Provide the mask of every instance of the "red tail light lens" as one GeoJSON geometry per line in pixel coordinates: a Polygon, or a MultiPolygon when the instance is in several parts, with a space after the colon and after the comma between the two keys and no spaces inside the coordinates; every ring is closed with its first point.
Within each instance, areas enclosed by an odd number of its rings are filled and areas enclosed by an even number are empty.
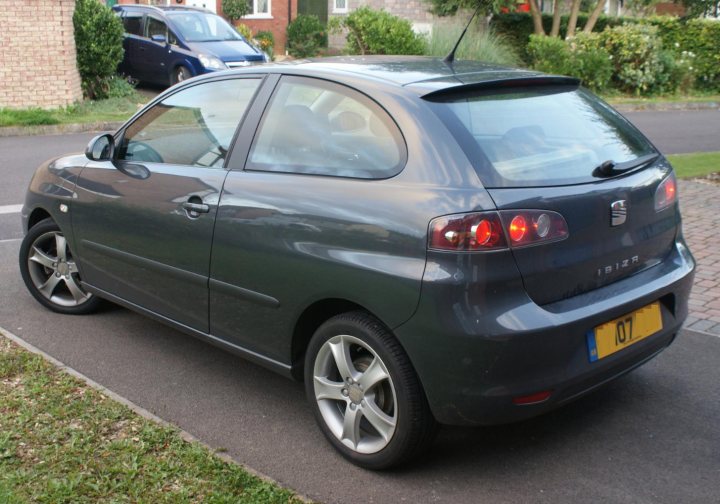
{"type": "Polygon", "coordinates": [[[556,212],[539,210],[509,210],[500,212],[505,229],[507,229],[511,247],[516,248],[565,239],[568,235],[568,226],[562,215],[556,212]]]}
{"type": "Polygon", "coordinates": [[[662,181],[658,187],[655,194],[655,210],[660,211],[674,204],[677,198],[677,193],[676,180],[673,172],[662,181]]]}
{"type": "Polygon", "coordinates": [[[463,251],[486,250],[493,250],[507,248],[500,218],[496,212],[488,212],[486,213],[458,214],[436,218],[430,223],[430,231],[429,248],[439,250],[463,251]]]}
{"type": "Polygon", "coordinates": [[[460,214],[439,217],[430,222],[429,248],[434,250],[457,251],[484,251],[524,247],[563,239],[568,236],[567,224],[564,218],[556,212],[537,210],[509,210],[509,211],[460,214]]]}
{"type": "Polygon", "coordinates": [[[509,234],[511,239],[513,243],[517,243],[521,241],[525,236],[527,232],[527,222],[522,215],[517,215],[512,218],[509,227],[509,234]]]}

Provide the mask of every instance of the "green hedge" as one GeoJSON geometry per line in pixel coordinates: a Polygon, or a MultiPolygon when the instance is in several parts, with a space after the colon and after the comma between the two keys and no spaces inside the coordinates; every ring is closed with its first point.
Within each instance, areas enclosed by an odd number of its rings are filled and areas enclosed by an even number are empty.
{"type": "MultiPolygon", "coordinates": [[[[610,17],[600,16],[594,31],[601,32],[607,28],[630,23],[646,23],[657,27],[664,49],[674,54],[676,58],[686,60],[690,52],[693,62],[693,71],[696,77],[695,84],[697,88],[714,91],[720,90],[720,22],[697,19],[686,20],[670,17],[655,17],[643,19],[610,17]]],[[[533,31],[532,17],[528,14],[513,13],[494,15],[491,24],[495,31],[505,37],[524,61],[530,64],[530,57],[527,51],[529,38],[533,31]]],[[[549,32],[552,24],[552,15],[543,15],[544,28],[549,32]]],[[[562,16],[561,21],[561,37],[566,35],[568,16],[562,16]]],[[[581,30],[587,20],[588,15],[579,15],[577,29],[581,30]]]]}
{"type": "MultiPolygon", "coordinates": [[[[533,22],[530,14],[520,13],[510,13],[506,14],[500,14],[492,16],[491,25],[497,33],[503,35],[527,64],[529,62],[529,56],[527,52],[527,47],[530,35],[534,33],[533,22]]],[[[623,18],[600,16],[597,21],[594,31],[598,32],[602,31],[607,27],[617,26],[623,24],[623,18]]],[[[543,23],[546,33],[550,32],[552,25],[552,14],[542,14],[543,23]]],[[[565,15],[561,17],[560,33],[562,38],[566,36],[569,16],[565,15]]],[[[580,31],[587,21],[589,16],[586,14],[579,14],[577,22],[577,31],[580,31]]]]}

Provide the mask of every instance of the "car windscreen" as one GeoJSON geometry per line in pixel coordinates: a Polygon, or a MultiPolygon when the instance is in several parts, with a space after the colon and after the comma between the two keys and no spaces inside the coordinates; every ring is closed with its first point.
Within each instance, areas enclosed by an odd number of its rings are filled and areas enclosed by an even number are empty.
{"type": "Polygon", "coordinates": [[[216,15],[199,12],[177,12],[167,14],[182,37],[188,42],[226,41],[231,40],[241,40],[241,36],[225,21],[216,15]]]}
{"type": "Polygon", "coordinates": [[[618,113],[592,94],[575,86],[555,86],[485,89],[448,94],[427,98],[433,109],[457,140],[474,166],[485,187],[522,187],[567,185],[596,181],[601,166],[633,166],[633,161],[651,157],[656,151],[643,135],[618,113]]]}

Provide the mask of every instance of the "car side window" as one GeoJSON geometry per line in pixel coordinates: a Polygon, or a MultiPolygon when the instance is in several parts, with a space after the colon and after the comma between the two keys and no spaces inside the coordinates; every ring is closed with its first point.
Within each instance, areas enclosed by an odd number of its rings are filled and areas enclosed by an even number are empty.
{"type": "Polygon", "coordinates": [[[143,36],[143,22],[142,24],[143,15],[142,13],[130,12],[126,12],[122,19],[124,30],[127,34],[130,34],[139,36],[143,36]]]}
{"type": "Polygon", "coordinates": [[[407,158],[407,152],[403,138],[397,126],[385,110],[368,97],[348,87],[317,79],[290,76],[285,76],[281,80],[263,117],[249,156],[246,170],[256,170],[369,179],[387,178],[395,175],[401,171],[407,158]]]}
{"type": "Polygon", "coordinates": [[[175,93],[149,109],[125,130],[117,156],[119,160],[222,168],[235,132],[261,81],[258,77],[217,81],[199,84],[175,93]]]}
{"type": "Polygon", "coordinates": [[[161,35],[167,38],[167,25],[162,21],[152,17],[148,17],[146,21],[146,31],[145,35],[148,39],[155,35],[161,35]]]}

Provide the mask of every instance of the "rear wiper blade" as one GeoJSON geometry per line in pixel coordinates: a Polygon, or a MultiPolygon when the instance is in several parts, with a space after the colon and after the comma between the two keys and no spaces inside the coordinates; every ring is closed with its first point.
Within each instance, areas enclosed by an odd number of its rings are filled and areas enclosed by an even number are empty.
{"type": "Polygon", "coordinates": [[[646,165],[654,161],[659,157],[659,153],[655,153],[639,157],[635,159],[621,163],[616,163],[611,160],[607,160],[595,168],[592,172],[592,176],[599,178],[605,178],[617,175],[646,165]]]}

